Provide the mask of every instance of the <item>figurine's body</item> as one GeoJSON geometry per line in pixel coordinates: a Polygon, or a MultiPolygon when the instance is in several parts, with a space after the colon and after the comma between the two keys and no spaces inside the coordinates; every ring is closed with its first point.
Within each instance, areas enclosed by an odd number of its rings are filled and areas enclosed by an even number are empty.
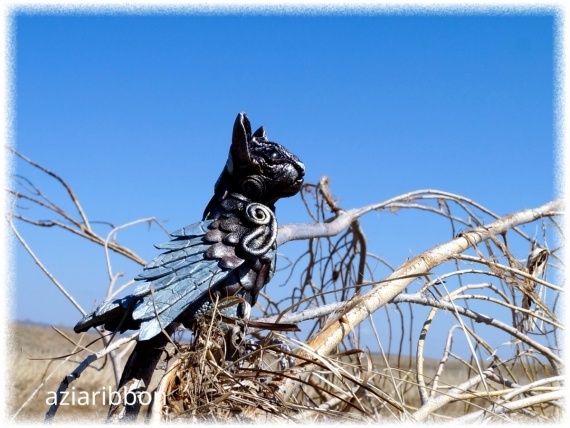
{"type": "MultiPolygon", "coordinates": [[[[278,199],[296,194],[303,184],[304,165],[281,145],[267,140],[263,126],[252,134],[250,124],[245,114],[240,113],[235,121],[231,148],[227,162],[215,186],[215,193],[205,210],[203,220],[171,234],[174,239],[157,247],[166,251],[151,261],[136,279],[146,281],[129,296],[103,303],[91,314],[83,318],[75,327],[75,332],[82,332],[94,326],[104,325],[107,330],[122,331],[129,329],[140,329],[138,341],[150,340],[174,321],[189,326],[198,316],[211,309],[213,297],[239,296],[251,305],[255,304],[258,293],[274,274],[277,227],[274,204],[278,199]]],[[[232,315],[243,317],[243,309],[240,304],[232,315]]]]}

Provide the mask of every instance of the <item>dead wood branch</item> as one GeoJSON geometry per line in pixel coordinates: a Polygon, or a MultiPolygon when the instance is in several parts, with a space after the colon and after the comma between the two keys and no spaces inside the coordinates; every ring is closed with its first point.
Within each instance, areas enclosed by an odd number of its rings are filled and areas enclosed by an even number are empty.
{"type": "MultiPolygon", "coordinates": [[[[229,342],[200,342],[199,350],[178,342],[166,356],[171,368],[186,368],[168,372],[160,386],[171,395],[151,409],[151,419],[192,417],[202,422],[213,415],[226,421],[266,419],[271,421],[294,420],[324,421],[341,417],[351,421],[421,421],[450,419],[469,422],[489,414],[505,419],[513,415],[549,420],[558,413],[564,366],[558,338],[565,326],[559,318],[563,289],[555,275],[564,268],[558,255],[563,245],[546,245],[564,233],[556,217],[563,213],[563,200],[558,199],[540,207],[501,217],[466,197],[432,189],[415,191],[357,209],[343,210],[329,188],[326,176],[315,185],[306,185],[302,196],[312,224],[280,225],[277,237],[278,246],[294,240],[307,240],[307,249],[285,267],[288,294],[280,300],[271,292],[261,294],[256,308],[262,315],[253,319],[248,334],[258,340],[256,346],[242,346],[240,358],[225,360],[220,350],[226,345],[239,346],[229,342]],[[404,262],[371,253],[371,242],[363,216],[372,212],[390,213],[406,209],[449,223],[452,238],[404,262]],[[520,248],[533,248],[538,243],[548,249],[550,258],[540,275],[531,273],[525,265],[526,256],[520,248]],[[431,367],[426,354],[438,329],[434,324],[442,318],[447,321],[442,354],[431,367]],[[263,336],[264,323],[298,323],[300,332],[289,332],[290,337],[273,332],[263,336]],[[284,368],[278,364],[268,369],[257,357],[269,353],[282,363],[296,357],[297,366],[284,368]],[[269,339],[280,338],[292,349],[276,351],[269,339]],[[523,226],[531,222],[540,236],[529,237],[523,226]],[[451,382],[449,377],[458,365],[464,371],[451,382]],[[456,341],[468,342],[467,351],[457,351],[456,341]],[[182,381],[194,388],[184,391],[178,389],[182,381]],[[526,329],[520,327],[523,316],[530,320],[526,329]],[[498,335],[505,340],[498,345],[493,339],[498,335]],[[456,413],[446,413],[453,405],[456,413]],[[362,351],[375,346],[372,352],[362,351]]],[[[116,285],[121,275],[113,272],[110,254],[114,251],[143,266],[144,262],[132,249],[117,243],[117,235],[122,229],[143,223],[159,223],[152,217],[117,226],[105,221],[105,234],[94,231],[99,223],[89,219],[70,186],[56,174],[14,151],[17,157],[60,184],[73,207],[73,216],[41,191],[40,187],[23,177],[17,179],[18,190],[10,190],[16,201],[47,211],[53,218],[44,221],[15,208],[6,219],[18,239],[40,268],[79,311],[85,313],[73,297],[41,261],[17,230],[18,220],[38,227],[57,227],[103,246],[109,282],[106,299],[113,298],[133,283],[116,285]]],[[[170,338],[164,337],[145,367],[126,367],[119,388],[123,397],[146,390],[170,338]]],[[[122,355],[133,337],[116,339],[102,351],[90,355],[58,386],[60,396],[88,365],[105,355],[122,355]]],[[[137,418],[139,407],[117,406],[110,409],[110,418],[122,421],[137,418]]],[[[58,407],[51,406],[45,420],[52,420],[58,407]]]]}

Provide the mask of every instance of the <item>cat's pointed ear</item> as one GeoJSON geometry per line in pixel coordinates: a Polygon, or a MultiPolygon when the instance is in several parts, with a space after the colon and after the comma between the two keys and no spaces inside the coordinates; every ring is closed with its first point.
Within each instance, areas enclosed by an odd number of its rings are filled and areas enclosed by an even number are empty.
{"type": "Polygon", "coordinates": [[[265,130],[263,126],[261,126],[261,127],[257,129],[253,135],[254,138],[265,139],[267,139],[265,130]]]}
{"type": "MultiPolygon", "coordinates": [[[[250,164],[250,158],[248,146],[248,142],[251,138],[251,125],[245,113],[239,113],[235,121],[233,131],[231,148],[230,152],[233,164],[250,164]]],[[[231,167],[229,173],[233,172],[231,167]]]]}

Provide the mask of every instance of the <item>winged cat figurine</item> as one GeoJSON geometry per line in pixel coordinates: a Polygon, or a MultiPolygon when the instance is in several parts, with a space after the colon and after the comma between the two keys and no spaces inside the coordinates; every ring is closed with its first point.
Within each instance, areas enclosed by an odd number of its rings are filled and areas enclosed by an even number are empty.
{"type": "MultiPolygon", "coordinates": [[[[225,167],[215,185],[214,194],[204,212],[203,220],[171,233],[172,240],[156,247],[165,251],[150,262],[136,279],[142,282],[131,295],[103,303],[77,323],[74,329],[77,333],[102,325],[108,330],[121,332],[131,329],[140,329],[138,341],[151,339],[173,322],[181,323],[188,327],[202,314],[212,308],[212,297],[240,296],[251,305],[255,304],[258,293],[271,278],[275,270],[277,224],[274,204],[278,199],[295,195],[302,186],[305,169],[303,163],[283,146],[268,140],[264,128],[260,127],[252,135],[249,119],[241,112],[234,123],[231,147],[225,167]]],[[[230,315],[243,317],[243,307],[238,304],[230,315]]]]}

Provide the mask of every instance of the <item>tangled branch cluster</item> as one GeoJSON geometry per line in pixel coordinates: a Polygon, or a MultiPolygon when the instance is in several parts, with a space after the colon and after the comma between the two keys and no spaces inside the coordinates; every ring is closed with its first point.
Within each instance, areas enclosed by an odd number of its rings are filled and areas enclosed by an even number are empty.
{"type": "MultiPolygon", "coordinates": [[[[282,346],[252,328],[248,341],[235,342],[237,355],[228,359],[228,340],[210,319],[205,319],[189,344],[178,343],[157,391],[165,391],[165,400],[155,402],[150,412],[152,418],[207,417],[217,420],[256,420],[273,417],[317,421],[340,417],[368,421],[437,421],[470,422],[484,420],[555,420],[563,414],[559,404],[563,398],[564,370],[560,341],[564,326],[560,318],[563,290],[560,284],[564,267],[559,256],[563,234],[560,224],[562,200],[552,201],[540,207],[501,217],[466,197],[433,190],[423,190],[402,195],[380,203],[348,211],[338,206],[324,177],[317,185],[305,185],[302,195],[312,224],[280,226],[278,244],[304,239],[307,247],[281,275],[292,292],[279,300],[263,293],[257,309],[262,314],[257,323],[298,323],[300,332],[283,334],[270,333],[282,346]],[[427,218],[426,222],[444,221],[449,224],[450,237],[442,237],[440,244],[406,261],[391,259],[389,242],[381,254],[371,253],[374,241],[367,238],[364,216],[371,212],[389,213],[411,210],[427,218]],[[525,224],[540,232],[540,236],[529,236],[524,230],[525,224]]],[[[54,219],[43,221],[21,215],[21,209],[15,208],[8,220],[18,238],[48,276],[77,308],[82,309],[41,263],[18,231],[16,220],[42,227],[58,227],[88,239],[137,263],[145,264],[133,251],[113,240],[122,227],[112,227],[106,238],[95,233],[71,188],[57,175],[16,152],[21,159],[59,181],[74,204],[76,216],[60,208],[27,179],[21,177],[11,191],[16,204],[51,210],[54,219]]],[[[108,299],[131,284],[115,289],[116,277],[110,267],[108,299]]],[[[102,356],[100,352],[91,357],[90,363],[102,356]]]]}

